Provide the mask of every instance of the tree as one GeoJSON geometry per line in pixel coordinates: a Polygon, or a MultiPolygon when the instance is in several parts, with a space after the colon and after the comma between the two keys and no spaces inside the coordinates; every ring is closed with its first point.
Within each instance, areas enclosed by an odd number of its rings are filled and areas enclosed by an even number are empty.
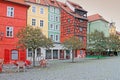
{"type": "Polygon", "coordinates": [[[80,49],[84,47],[83,44],[83,42],[79,39],[77,39],[79,38],[74,36],[72,37],[68,39],[67,39],[62,43],[64,47],[70,50],[72,50],[72,62],[74,62],[74,58],[75,50],[80,49]]]}
{"type": "Polygon", "coordinates": [[[100,32],[96,30],[95,31],[90,34],[89,33],[89,38],[88,49],[89,49],[95,52],[98,52],[97,56],[98,54],[98,59],[101,54],[101,52],[106,50],[107,49],[107,45],[106,44],[107,38],[105,37],[103,32],[100,32]]]}
{"type": "Polygon", "coordinates": [[[24,49],[28,48],[32,48],[33,52],[33,66],[35,66],[35,49],[40,48],[38,47],[43,47],[48,48],[53,47],[53,44],[51,40],[52,39],[46,38],[45,34],[44,36],[40,28],[36,27],[36,28],[31,27],[33,26],[27,26],[26,28],[22,29],[18,32],[17,37],[19,39],[18,44],[18,48],[26,48],[24,49]]]}
{"type": "Polygon", "coordinates": [[[108,49],[116,52],[118,50],[120,50],[120,41],[119,36],[115,35],[110,35],[107,39],[107,43],[108,49]]]}

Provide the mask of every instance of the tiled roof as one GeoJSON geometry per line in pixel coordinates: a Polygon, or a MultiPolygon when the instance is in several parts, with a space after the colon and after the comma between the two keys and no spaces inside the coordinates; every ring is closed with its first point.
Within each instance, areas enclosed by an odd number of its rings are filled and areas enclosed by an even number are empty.
{"type": "Polygon", "coordinates": [[[5,0],[3,1],[7,1],[19,4],[27,6],[30,6],[23,1],[25,0],[5,0]]]}
{"type": "Polygon", "coordinates": [[[87,18],[81,16],[76,13],[69,8],[65,3],[59,2],[58,1],[59,6],[68,13],[73,16],[79,18],[87,20],[87,18]]]}
{"type": "Polygon", "coordinates": [[[68,3],[72,5],[75,9],[81,10],[87,12],[87,11],[82,8],[79,4],[71,2],[72,1],[67,0],[68,3]]]}
{"type": "Polygon", "coordinates": [[[25,0],[25,2],[29,2],[38,4],[44,5],[48,5],[46,0],[40,0],[39,4],[37,1],[36,3],[37,0],[25,0]]]}
{"type": "Polygon", "coordinates": [[[58,7],[59,9],[59,7],[56,0],[46,0],[47,4],[50,6],[58,7]]]}
{"type": "Polygon", "coordinates": [[[100,20],[102,20],[106,22],[108,22],[108,21],[104,19],[101,15],[97,14],[93,14],[95,15],[88,16],[89,23],[90,22],[100,20]]]}

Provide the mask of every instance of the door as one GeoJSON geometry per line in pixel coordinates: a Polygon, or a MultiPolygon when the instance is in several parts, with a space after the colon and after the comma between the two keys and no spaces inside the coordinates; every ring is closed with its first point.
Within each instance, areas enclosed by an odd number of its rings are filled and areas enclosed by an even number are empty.
{"type": "Polygon", "coordinates": [[[10,50],[6,49],[4,51],[4,61],[5,63],[9,63],[10,61],[10,50]]]}
{"type": "Polygon", "coordinates": [[[60,50],[60,59],[64,59],[64,50],[60,50]]]}

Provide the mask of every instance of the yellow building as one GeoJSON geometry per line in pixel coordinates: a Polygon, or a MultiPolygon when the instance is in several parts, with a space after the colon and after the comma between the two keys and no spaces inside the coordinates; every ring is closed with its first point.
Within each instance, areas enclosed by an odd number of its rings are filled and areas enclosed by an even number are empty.
{"type": "Polygon", "coordinates": [[[116,35],[116,30],[115,23],[111,22],[113,23],[110,23],[110,26],[109,31],[110,35],[116,35]]]}
{"type": "Polygon", "coordinates": [[[30,5],[30,8],[28,9],[27,20],[27,25],[30,25],[34,27],[40,27],[43,33],[47,38],[48,36],[48,8],[47,3],[43,0],[35,0],[37,1],[30,0],[26,0],[26,3],[30,5]]]}

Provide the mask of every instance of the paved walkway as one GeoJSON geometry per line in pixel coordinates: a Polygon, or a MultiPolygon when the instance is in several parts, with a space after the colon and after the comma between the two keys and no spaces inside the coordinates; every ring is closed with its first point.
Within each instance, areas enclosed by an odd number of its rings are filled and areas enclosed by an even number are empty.
{"type": "Polygon", "coordinates": [[[97,60],[95,59],[81,59],[76,61],[78,62],[74,63],[71,63],[71,60],[59,60],[61,61],[56,60],[52,61],[48,61],[49,63],[48,67],[44,68],[38,68],[32,69],[28,69],[27,72],[21,72],[17,73],[19,72],[11,73],[0,73],[0,80],[120,80],[120,57],[114,57],[110,58],[97,60]]]}

